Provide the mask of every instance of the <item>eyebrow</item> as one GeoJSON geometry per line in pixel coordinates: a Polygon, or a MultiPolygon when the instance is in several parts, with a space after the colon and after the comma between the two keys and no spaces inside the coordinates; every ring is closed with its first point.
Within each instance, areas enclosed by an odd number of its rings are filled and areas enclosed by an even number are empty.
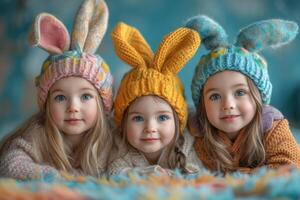
{"type": "MultiPolygon", "coordinates": [[[[160,114],[167,113],[173,114],[173,112],[169,111],[165,111],[164,110],[156,112],[156,114],[160,114]]],[[[129,115],[136,114],[143,114],[143,113],[136,111],[132,111],[128,113],[129,115]]]]}
{"type": "MultiPolygon", "coordinates": [[[[91,88],[81,88],[78,90],[83,91],[88,90],[92,92],[95,92],[95,90],[91,88]]],[[[64,90],[60,89],[56,89],[52,91],[51,94],[55,93],[56,92],[64,92],[64,90]]]]}
{"type": "Polygon", "coordinates": [[[206,94],[212,91],[214,91],[218,89],[216,88],[211,88],[207,90],[206,90],[204,94],[206,94]]]}
{"type": "MultiPolygon", "coordinates": [[[[243,86],[248,88],[248,85],[246,84],[241,83],[233,85],[233,88],[239,87],[243,86]]],[[[205,90],[205,94],[206,94],[212,91],[218,91],[218,88],[212,88],[208,89],[206,92],[205,90]]]]}
{"type": "Polygon", "coordinates": [[[142,114],[140,112],[134,111],[130,111],[128,114],[128,115],[137,114],[142,114]]]}
{"type": "Polygon", "coordinates": [[[64,91],[60,89],[56,89],[52,91],[51,91],[50,95],[51,94],[58,92],[62,92],[64,91]]]}
{"type": "Polygon", "coordinates": [[[95,89],[89,88],[80,88],[80,91],[88,90],[94,92],[96,92],[95,89]]]}

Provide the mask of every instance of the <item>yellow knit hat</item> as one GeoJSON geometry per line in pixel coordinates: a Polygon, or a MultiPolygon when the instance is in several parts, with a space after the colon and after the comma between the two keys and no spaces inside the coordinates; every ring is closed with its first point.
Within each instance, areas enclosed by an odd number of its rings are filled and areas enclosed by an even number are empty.
{"type": "Polygon", "coordinates": [[[132,102],[138,97],[146,95],[156,95],[168,102],[178,115],[180,123],[181,133],[185,127],[187,118],[187,106],[183,94],[183,87],[177,74],[196,52],[200,44],[200,38],[198,33],[188,28],[180,28],[166,36],[161,43],[156,54],[154,55],[150,47],[138,30],[123,23],[119,23],[114,29],[112,33],[112,39],[116,53],[123,61],[130,65],[133,69],[126,73],[122,80],[115,100],[114,109],[114,115],[116,123],[119,126],[122,120],[124,112],[130,104],[132,102]]]}

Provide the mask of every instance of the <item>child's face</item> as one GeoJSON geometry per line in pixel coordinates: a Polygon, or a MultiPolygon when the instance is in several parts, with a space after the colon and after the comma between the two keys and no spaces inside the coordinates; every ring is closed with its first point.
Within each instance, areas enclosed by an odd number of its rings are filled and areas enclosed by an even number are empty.
{"type": "Polygon", "coordinates": [[[64,78],[56,82],[51,88],[49,94],[50,114],[55,123],[59,130],[66,134],[66,136],[71,137],[77,137],[82,136],[81,134],[85,132],[95,125],[98,111],[97,106],[97,102],[98,94],[96,90],[93,85],[86,80],[82,78],[76,77],[67,77],[69,78],[64,78]]]}
{"type": "Polygon", "coordinates": [[[228,134],[229,138],[235,139],[239,131],[248,124],[250,123],[254,116],[256,111],[256,105],[254,100],[250,92],[246,77],[242,74],[238,72],[232,71],[224,71],[216,74],[210,77],[205,84],[203,92],[204,96],[204,103],[208,119],[211,124],[218,129],[228,134]]]}
{"type": "Polygon", "coordinates": [[[148,160],[156,160],[160,155],[163,149],[171,142],[174,137],[175,133],[175,122],[172,107],[171,109],[170,105],[163,100],[157,97],[153,96],[141,96],[131,104],[128,111],[128,117],[126,120],[126,133],[128,142],[134,147],[144,153],[148,160]]]}

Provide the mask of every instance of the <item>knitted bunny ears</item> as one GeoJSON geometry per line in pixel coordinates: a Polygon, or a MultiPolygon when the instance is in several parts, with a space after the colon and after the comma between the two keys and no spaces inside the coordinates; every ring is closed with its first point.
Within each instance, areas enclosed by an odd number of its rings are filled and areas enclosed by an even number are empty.
{"type": "Polygon", "coordinates": [[[227,34],[221,26],[209,17],[200,15],[192,18],[186,23],[186,27],[191,28],[199,32],[201,38],[205,46],[210,52],[202,57],[197,67],[196,67],[191,87],[194,104],[198,107],[199,102],[201,98],[201,91],[207,79],[216,73],[226,70],[238,71],[250,78],[257,87],[260,92],[263,103],[267,104],[270,102],[272,90],[272,85],[269,79],[266,60],[256,53],[269,47],[278,47],[292,41],[298,33],[298,25],[294,22],[277,19],[265,20],[254,23],[242,29],[237,36],[235,44],[231,45],[228,43],[227,34]]]}
{"type": "Polygon", "coordinates": [[[193,31],[186,28],[180,28],[175,31],[164,38],[159,47],[156,54],[154,55],[151,48],[138,30],[123,23],[119,23],[115,28],[112,33],[112,37],[115,50],[117,54],[121,59],[132,67],[135,68],[141,67],[152,68],[163,73],[171,72],[177,74],[194,54],[200,44],[200,39],[197,33],[193,31]]]}
{"type": "Polygon", "coordinates": [[[61,54],[66,51],[70,49],[70,39],[71,41],[71,50],[74,50],[77,44],[83,52],[94,54],[97,49],[105,33],[107,28],[108,16],[108,8],[103,0],[85,0],[82,4],[77,14],[72,34],[72,38],[70,38],[69,34],[66,28],[63,23],[54,16],[50,14],[46,13],[42,13],[37,16],[33,25],[33,28],[29,36],[29,41],[31,45],[37,46],[45,50],[50,54],[61,54]]]}
{"type": "MultiPolygon", "coordinates": [[[[244,48],[251,52],[258,52],[269,47],[279,47],[292,41],[296,36],[298,32],[298,26],[295,22],[278,19],[272,19],[268,20],[265,20],[253,23],[242,29],[240,31],[236,39],[235,46],[244,48]]],[[[208,50],[212,50],[218,47],[224,47],[228,46],[228,38],[226,33],[224,29],[218,24],[213,20],[206,16],[200,15],[192,18],[187,21],[186,26],[195,30],[198,31],[205,46],[208,50]]]]}
{"type": "Polygon", "coordinates": [[[47,96],[52,85],[57,81],[63,78],[73,76],[84,78],[92,84],[98,91],[103,101],[105,111],[110,112],[112,105],[112,77],[109,68],[100,56],[94,54],[96,51],[107,29],[108,15],[108,8],[103,0],[84,0],[77,14],[75,21],[71,39],[66,28],[62,22],[52,15],[47,13],[41,13],[36,18],[29,36],[29,40],[30,44],[40,47],[50,54],[44,63],[40,74],[36,79],[36,84],[38,91],[38,102],[40,109],[44,109],[47,96]]]}
{"type": "Polygon", "coordinates": [[[115,121],[119,126],[123,118],[123,115],[127,107],[137,98],[144,95],[156,95],[168,102],[177,114],[180,122],[180,126],[181,132],[184,128],[186,123],[187,113],[187,106],[183,94],[183,87],[177,75],[177,74],[196,52],[200,44],[200,38],[197,32],[187,28],[179,28],[165,37],[160,44],[156,54],[153,54],[152,50],[139,31],[136,29],[123,23],[119,23],[114,29],[112,33],[112,38],[116,53],[122,60],[130,65],[133,69],[126,74],[122,80],[115,101],[115,121]]]}

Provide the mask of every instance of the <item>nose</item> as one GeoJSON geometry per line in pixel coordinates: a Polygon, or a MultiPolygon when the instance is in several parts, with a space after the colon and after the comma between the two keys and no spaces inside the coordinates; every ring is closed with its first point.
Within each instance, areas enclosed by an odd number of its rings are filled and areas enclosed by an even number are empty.
{"type": "Polygon", "coordinates": [[[146,123],[144,130],[144,133],[153,133],[157,131],[156,124],[154,121],[155,120],[147,120],[146,123]]]}
{"type": "Polygon", "coordinates": [[[67,111],[71,113],[78,112],[79,110],[79,106],[75,99],[71,99],[69,103],[67,111]]]}
{"type": "Polygon", "coordinates": [[[235,103],[234,99],[230,97],[225,97],[227,98],[223,98],[223,102],[222,109],[225,111],[229,110],[233,110],[235,107],[235,103]]]}

